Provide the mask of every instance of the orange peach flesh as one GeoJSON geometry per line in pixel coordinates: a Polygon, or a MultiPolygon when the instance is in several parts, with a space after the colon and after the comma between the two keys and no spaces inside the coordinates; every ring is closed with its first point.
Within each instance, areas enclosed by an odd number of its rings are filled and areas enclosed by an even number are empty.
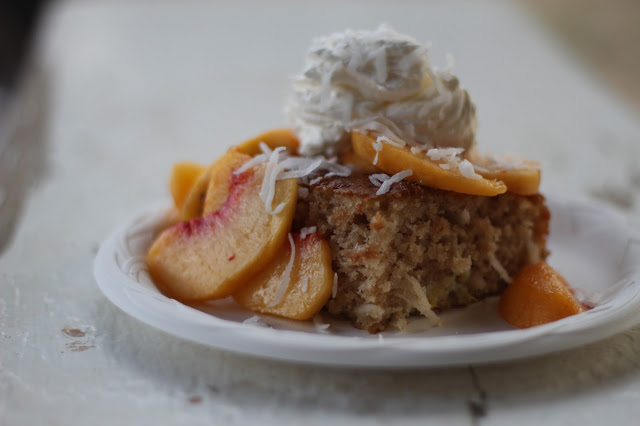
{"type": "Polygon", "coordinates": [[[579,302],[571,290],[564,278],[545,262],[541,262],[524,267],[506,289],[501,297],[499,308],[500,314],[505,321],[517,328],[527,328],[555,321],[584,311],[586,307],[579,302]]]}
{"type": "Polygon", "coordinates": [[[363,173],[370,174],[379,173],[382,171],[379,169],[370,162],[356,155],[351,148],[340,155],[340,161],[342,164],[355,166],[357,170],[363,173]]]}
{"type": "Polygon", "coordinates": [[[174,164],[169,182],[169,188],[174,201],[174,204],[178,210],[181,210],[190,191],[199,176],[205,171],[206,167],[201,164],[192,162],[184,162],[180,163],[174,164]]]}
{"type": "Polygon", "coordinates": [[[486,196],[494,196],[506,192],[506,185],[501,182],[482,178],[474,179],[463,176],[458,170],[444,170],[435,162],[431,160],[423,154],[414,154],[406,147],[401,148],[382,141],[382,151],[376,151],[373,146],[376,138],[360,132],[352,132],[352,144],[354,153],[371,164],[378,155],[376,166],[390,175],[409,169],[414,173],[405,180],[417,182],[422,185],[467,194],[486,196]]]}
{"type": "Polygon", "coordinates": [[[285,207],[280,213],[273,215],[268,214],[259,194],[265,170],[264,165],[238,175],[231,174],[228,197],[218,211],[180,223],[167,229],[156,239],[147,255],[147,262],[151,276],[161,291],[169,296],[185,302],[226,297],[239,290],[258,271],[271,261],[285,241],[294,216],[297,197],[297,182],[294,178],[280,181],[276,184],[274,204],[284,203],[285,207]]]}
{"type": "Polygon", "coordinates": [[[180,219],[184,221],[203,216],[202,215],[206,194],[208,187],[212,170],[212,166],[209,166],[205,171],[200,174],[191,187],[182,206],[180,213],[180,219]]]}
{"type": "Polygon", "coordinates": [[[531,161],[524,161],[521,166],[502,168],[500,166],[492,165],[488,158],[477,153],[473,149],[468,158],[468,159],[475,167],[475,172],[488,179],[494,179],[504,182],[507,187],[507,191],[513,193],[520,195],[533,195],[538,193],[541,179],[541,173],[540,166],[537,162],[531,161]]]}
{"type": "Polygon", "coordinates": [[[331,252],[328,243],[318,234],[307,235],[304,239],[300,239],[300,234],[293,234],[295,253],[293,265],[289,278],[287,289],[279,301],[277,294],[283,280],[287,266],[290,262],[291,252],[290,244],[286,242],[273,260],[252,279],[250,283],[232,295],[237,303],[250,311],[276,315],[292,319],[303,320],[309,319],[316,315],[328,300],[331,295],[333,287],[333,273],[331,265],[331,252]]]}
{"type": "Polygon", "coordinates": [[[248,155],[253,156],[261,153],[260,142],[264,142],[270,149],[274,149],[278,147],[285,147],[290,154],[297,155],[300,142],[293,132],[288,129],[274,129],[263,133],[258,136],[233,147],[231,149],[248,155]]]}
{"type": "Polygon", "coordinates": [[[211,168],[209,175],[208,190],[207,188],[202,210],[202,216],[205,216],[220,209],[224,204],[228,198],[231,187],[230,183],[233,177],[233,172],[252,158],[250,156],[236,151],[230,150],[217,160],[211,168]]]}

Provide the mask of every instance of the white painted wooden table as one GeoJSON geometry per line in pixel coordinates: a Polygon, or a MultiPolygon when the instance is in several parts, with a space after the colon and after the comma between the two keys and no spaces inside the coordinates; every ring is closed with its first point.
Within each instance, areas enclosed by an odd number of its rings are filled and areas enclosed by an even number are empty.
{"type": "Polygon", "coordinates": [[[172,162],[185,159],[212,160],[229,145],[264,130],[284,124],[281,108],[290,76],[299,71],[309,38],[347,27],[371,28],[384,21],[421,40],[433,40],[432,61],[442,65],[447,51],[456,54],[456,71],[478,105],[480,125],[479,142],[485,150],[518,152],[543,162],[544,189],[601,198],[618,204],[631,216],[640,215],[640,128],[638,118],[601,88],[522,12],[504,3],[486,3],[268,2],[221,4],[202,2],[134,2],[71,2],[55,5],[48,15],[39,50],[30,69],[8,139],[0,147],[0,411],[0,425],[283,424],[530,424],[635,425],[640,417],[640,326],[583,348],[523,361],[464,368],[392,372],[298,366],[236,355],[178,339],[140,323],[118,310],[99,292],[92,275],[92,261],[101,240],[130,213],[166,195],[166,180],[172,162]]]}

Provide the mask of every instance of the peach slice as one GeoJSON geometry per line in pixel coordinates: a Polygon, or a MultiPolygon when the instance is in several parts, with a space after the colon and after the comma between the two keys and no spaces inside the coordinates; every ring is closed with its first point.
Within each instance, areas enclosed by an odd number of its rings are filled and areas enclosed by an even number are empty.
{"type": "Polygon", "coordinates": [[[370,174],[379,173],[381,169],[379,169],[370,162],[365,160],[354,153],[354,152],[351,148],[340,155],[340,163],[347,165],[349,164],[355,166],[356,170],[357,170],[363,173],[370,174]]]}
{"type": "Polygon", "coordinates": [[[206,167],[201,164],[192,162],[184,162],[180,163],[174,164],[169,183],[169,188],[173,198],[175,206],[179,210],[181,210],[190,191],[199,176],[205,171],[206,167]]]}
{"type": "Polygon", "coordinates": [[[203,208],[212,170],[211,171],[212,166],[208,166],[198,177],[192,185],[183,203],[180,213],[180,219],[184,221],[190,220],[194,218],[202,216],[203,208]]]}
{"type": "Polygon", "coordinates": [[[274,149],[282,146],[286,148],[290,154],[297,155],[300,143],[295,134],[290,129],[274,129],[263,133],[230,149],[249,155],[253,156],[261,153],[260,142],[264,142],[269,148],[274,149]]]}
{"type": "Polygon", "coordinates": [[[332,293],[333,285],[333,273],[331,265],[331,253],[329,245],[320,234],[314,233],[301,238],[300,234],[293,234],[291,239],[294,243],[295,253],[291,271],[288,277],[288,287],[281,288],[283,281],[287,279],[285,275],[287,267],[291,259],[291,245],[287,241],[272,261],[255,276],[251,279],[251,283],[232,295],[237,303],[250,311],[276,315],[292,319],[303,320],[309,319],[316,315],[328,300],[332,293]]]}
{"type": "Polygon", "coordinates": [[[208,185],[205,193],[202,211],[202,216],[205,216],[220,209],[228,198],[230,189],[230,182],[233,177],[233,172],[246,162],[252,158],[250,156],[233,150],[230,150],[217,160],[210,168],[208,185]]]}
{"type": "Polygon", "coordinates": [[[293,220],[297,197],[297,179],[278,180],[275,189],[274,206],[284,202],[284,207],[279,213],[272,215],[268,213],[260,196],[260,191],[266,167],[262,165],[237,175],[230,169],[228,180],[228,195],[220,209],[203,217],[197,217],[170,227],[160,234],[151,247],[146,258],[151,276],[160,290],[168,296],[186,302],[226,297],[239,290],[249,278],[271,261],[285,242],[293,220]]]}
{"type": "Polygon", "coordinates": [[[561,319],[584,311],[586,307],[579,302],[569,287],[565,279],[550,266],[543,261],[535,264],[524,267],[506,289],[501,298],[499,308],[500,314],[505,321],[517,328],[527,328],[561,319]]]}
{"type": "Polygon", "coordinates": [[[475,172],[487,179],[492,179],[504,182],[507,187],[507,191],[513,193],[520,195],[533,195],[538,193],[541,179],[541,171],[538,163],[531,161],[525,161],[523,165],[511,168],[505,168],[492,163],[489,158],[473,153],[469,160],[475,166],[475,172]]]}
{"type": "Polygon", "coordinates": [[[372,164],[374,159],[378,155],[377,167],[390,174],[394,174],[409,169],[413,171],[412,175],[405,179],[416,182],[422,185],[461,193],[485,196],[493,196],[506,192],[506,185],[500,181],[490,180],[484,178],[474,179],[463,176],[458,170],[445,170],[439,167],[438,163],[431,160],[424,154],[414,154],[408,148],[400,147],[382,141],[382,151],[376,151],[372,145],[377,139],[369,135],[358,132],[352,132],[352,144],[355,154],[372,164]]]}

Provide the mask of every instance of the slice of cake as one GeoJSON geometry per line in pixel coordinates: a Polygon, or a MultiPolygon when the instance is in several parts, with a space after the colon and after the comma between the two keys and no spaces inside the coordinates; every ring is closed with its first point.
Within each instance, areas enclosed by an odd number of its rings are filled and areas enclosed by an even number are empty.
{"type": "Polygon", "coordinates": [[[493,197],[482,197],[425,187],[415,183],[403,181],[393,184],[386,194],[376,195],[377,189],[366,175],[347,177],[329,177],[309,186],[308,195],[298,201],[295,226],[300,227],[314,226],[330,243],[334,269],[338,274],[337,295],[326,304],[328,313],[351,320],[358,327],[373,333],[389,328],[404,329],[411,315],[421,315],[434,319],[433,311],[466,305],[501,292],[522,267],[546,259],[545,242],[548,231],[549,213],[541,195],[523,196],[507,193],[493,197]]]}
{"type": "Polygon", "coordinates": [[[292,130],[273,130],[236,146],[209,167],[190,164],[174,169],[172,192],[183,221],[162,233],[150,249],[146,259],[152,276],[164,293],[185,302],[232,296],[242,306],[255,312],[305,320],[323,310],[336,317],[347,318],[357,327],[375,333],[390,328],[405,329],[411,317],[425,317],[435,326],[440,310],[465,305],[502,292],[523,267],[544,261],[550,214],[539,191],[540,170],[535,162],[481,155],[476,146],[476,107],[451,71],[451,62],[444,70],[431,67],[425,46],[383,25],[374,31],[347,31],[314,40],[287,107],[292,130]]]}

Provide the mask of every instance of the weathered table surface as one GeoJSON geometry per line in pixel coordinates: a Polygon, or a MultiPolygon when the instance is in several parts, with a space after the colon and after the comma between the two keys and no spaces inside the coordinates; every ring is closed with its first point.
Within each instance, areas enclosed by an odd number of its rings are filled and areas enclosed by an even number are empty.
{"type": "Polygon", "coordinates": [[[479,107],[479,142],[484,150],[518,152],[543,162],[544,189],[593,197],[616,204],[631,216],[640,214],[640,128],[637,117],[605,90],[525,14],[504,3],[267,2],[224,4],[200,2],[134,2],[70,2],[52,6],[13,118],[14,127],[0,152],[0,425],[79,424],[423,424],[635,424],[640,416],[640,326],[587,347],[516,362],[461,368],[393,372],[307,367],[240,356],[181,340],[138,322],[114,307],[99,291],[92,276],[92,260],[102,239],[133,211],[167,195],[165,186],[170,165],[179,159],[213,159],[232,143],[284,123],[281,107],[291,75],[299,71],[309,38],[346,27],[371,28],[383,21],[422,40],[433,40],[432,62],[444,65],[444,53],[456,53],[456,71],[479,107]]]}

